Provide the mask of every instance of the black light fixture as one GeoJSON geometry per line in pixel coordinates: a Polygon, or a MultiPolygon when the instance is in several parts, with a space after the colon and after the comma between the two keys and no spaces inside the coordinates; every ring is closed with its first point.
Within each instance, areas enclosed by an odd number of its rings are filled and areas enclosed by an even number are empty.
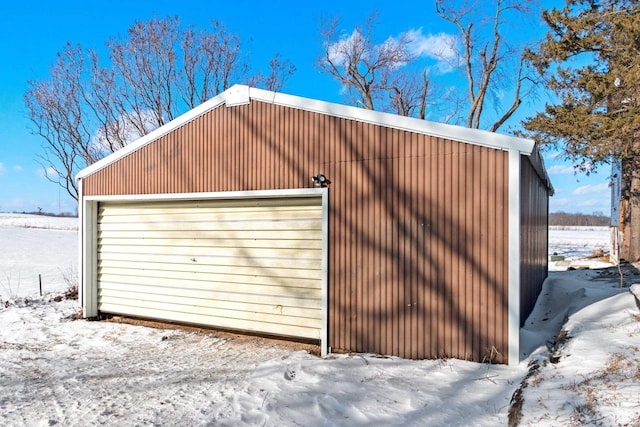
{"type": "Polygon", "coordinates": [[[311,177],[311,179],[315,184],[317,186],[322,188],[326,188],[331,182],[332,181],[328,180],[324,174],[319,173],[318,175],[314,176],[311,177]]]}

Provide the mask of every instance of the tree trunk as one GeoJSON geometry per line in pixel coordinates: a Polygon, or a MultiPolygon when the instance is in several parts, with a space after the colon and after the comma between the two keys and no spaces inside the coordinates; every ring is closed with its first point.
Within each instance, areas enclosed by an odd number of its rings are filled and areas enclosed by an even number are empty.
{"type": "Polygon", "coordinates": [[[630,175],[629,182],[629,191],[624,192],[626,197],[621,198],[620,205],[620,229],[622,233],[622,241],[620,251],[620,258],[630,262],[640,261],[640,172],[633,171],[630,175]]]}

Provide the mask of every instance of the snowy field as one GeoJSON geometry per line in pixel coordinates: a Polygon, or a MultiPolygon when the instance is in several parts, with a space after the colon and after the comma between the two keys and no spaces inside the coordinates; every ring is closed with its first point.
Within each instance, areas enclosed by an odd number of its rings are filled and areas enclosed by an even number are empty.
{"type": "MultiPolygon", "coordinates": [[[[0,283],[11,290],[0,289],[0,424],[13,426],[160,425],[358,426],[397,425],[434,426],[507,426],[509,416],[524,426],[637,425],[640,421],[640,313],[629,290],[620,288],[612,269],[559,271],[551,272],[535,310],[522,330],[523,361],[515,366],[484,365],[456,360],[414,361],[364,354],[332,355],[322,360],[297,346],[281,342],[185,328],[153,328],[122,323],[77,321],[78,302],[60,297],[70,282],[66,271],[77,270],[77,220],[0,214],[0,283]],[[38,296],[37,274],[42,274],[46,295],[38,296]],[[565,330],[560,344],[552,345],[561,328],[565,330]]],[[[595,242],[578,230],[563,236],[554,248],[575,258],[595,242]]]]}
{"type": "Polygon", "coordinates": [[[555,254],[564,256],[568,259],[578,259],[591,256],[597,251],[600,250],[608,254],[610,250],[610,227],[581,227],[551,226],[549,229],[549,250],[550,254],[555,254]]]}
{"type": "Polygon", "coordinates": [[[43,292],[52,291],[64,291],[70,286],[69,281],[74,281],[77,274],[78,218],[60,218],[32,215],[0,213],[0,302],[12,298],[30,296],[39,293],[39,274],[42,279],[43,292]]]}

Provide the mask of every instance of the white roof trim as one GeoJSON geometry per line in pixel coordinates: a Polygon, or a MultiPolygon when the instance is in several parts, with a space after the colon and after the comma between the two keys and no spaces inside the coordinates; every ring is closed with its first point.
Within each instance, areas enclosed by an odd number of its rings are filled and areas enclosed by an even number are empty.
{"type": "Polygon", "coordinates": [[[419,133],[504,150],[517,149],[520,153],[529,155],[532,151],[535,144],[533,140],[510,136],[482,130],[434,122],[403,116],[317,100],[262,90],[255,88],[250,88],[250,98],[261,101],[343,118],[355,120],[397,129],[419,133]]]}
{"type": "Polygon", "coordinates": [[[535,144],[532,140],[495,133],[487,131],[446,124],[432,122],[414,118],[402,116],[301,97],[254,88],[243,85],[235,85],[225,91],[112,154],[89,166],[78,173],[75,179],[80,179],[92,174],[155,140],[207,112],[225,104],[229,107],[247,104],[254,100],[369,123],[397,129],[429,135],[502,150],[516,150],[522,154],[531,155],[535,144]]]}

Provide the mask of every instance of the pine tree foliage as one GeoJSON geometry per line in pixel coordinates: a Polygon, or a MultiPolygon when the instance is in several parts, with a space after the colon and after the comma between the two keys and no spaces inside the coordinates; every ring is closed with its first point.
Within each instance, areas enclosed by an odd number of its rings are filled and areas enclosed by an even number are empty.
{"type": "Polygon", "coordinates": [[[626,174],[637,167],[640,157],[640,6],[636,0],[567,0],[563,8],[547,10],[542,15],[550,29],[538,50],[528,52],[528,56],[539,72],[545,76],[548,86],[557,96],[559,103],[546,105],[545,111],[525,121],[524,126],[538,142],[562,149],[566,157],[588,172],[598,165],[616,159],[627,165],[626,174]]]}

